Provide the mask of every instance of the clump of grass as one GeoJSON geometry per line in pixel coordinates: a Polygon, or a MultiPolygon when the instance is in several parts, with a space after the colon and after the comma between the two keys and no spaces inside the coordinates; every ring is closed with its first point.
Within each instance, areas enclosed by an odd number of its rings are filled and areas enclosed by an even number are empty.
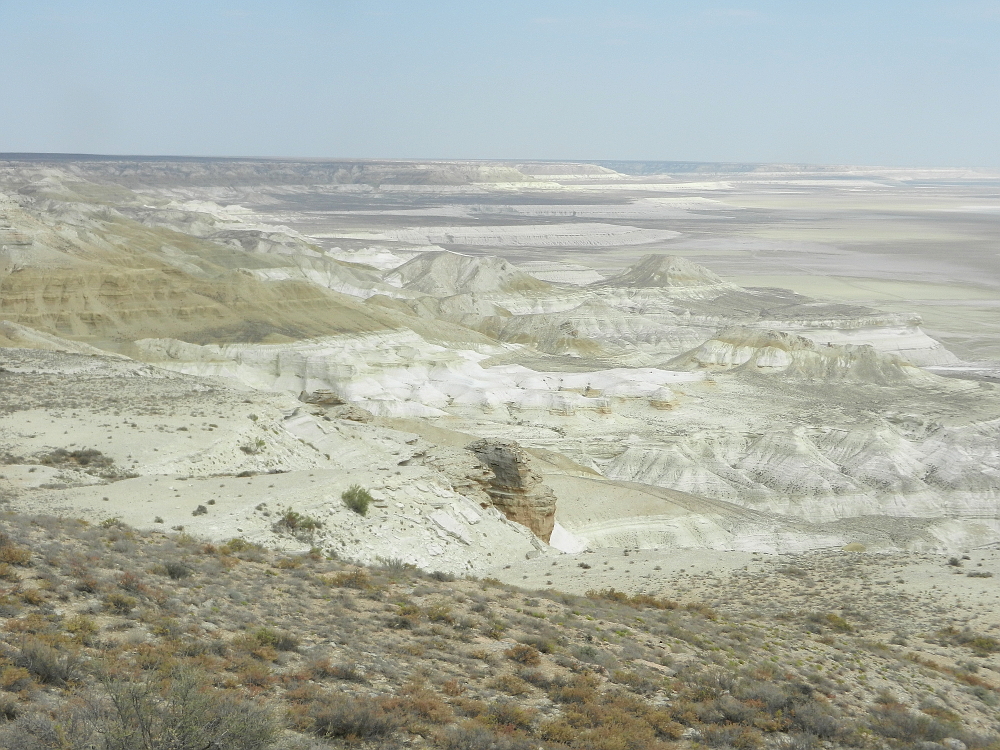
{"type": "Polygon", "coordinates": [[[342,493],[341,497],[347,507],[362,516],[367,515],[369,506],[373,499],[370,493],[360,485],[355,484],[342,493]]]}

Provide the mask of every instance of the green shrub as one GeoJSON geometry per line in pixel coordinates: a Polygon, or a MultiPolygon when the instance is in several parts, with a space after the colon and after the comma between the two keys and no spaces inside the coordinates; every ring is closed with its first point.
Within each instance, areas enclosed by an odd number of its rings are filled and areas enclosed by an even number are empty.
{"type": "Polygon", "coordinates": [[[299,647],[299,639],[292,634],[284,631],[280,631],[267,627],[261,627],[252,632],[252,637],[260,646],[271,647],[279,651],[297,651],[299,647]]]}
{"type": "Polygon", "coordinates": [[[355,484],[341,494],[342,499],[349,509],[363,516],[367,515],[369,504],[374,500],[369,492],[358,484],[355,484]]]}
{"type": "Polygon", "coordinates": [[[164,570],[169,577],[174,580],[178,580],[192,576],[192,571],[190,567],[183,563],[178,561],[169,561],[163,564],[164,570]]]}
{"type": "Polygon", "coordinates": [[[104,607],[108,610],[116,614],[127,615],[139,604],[136,598],[119,593],[113,592],[104,597],[104,607]]]}
{"type": "Polygon", "coordinates": [[[286,530],[295,534],[312,532],[322,527],[322,522],[316,519],[291,509],[286,509],[282,511],[279,519],[274,525],[275,530],[286,530]]]}

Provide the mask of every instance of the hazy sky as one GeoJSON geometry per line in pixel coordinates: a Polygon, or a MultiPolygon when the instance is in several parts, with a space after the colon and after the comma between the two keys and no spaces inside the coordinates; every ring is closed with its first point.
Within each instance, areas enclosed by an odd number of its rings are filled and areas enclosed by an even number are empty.
{"type": "Polygon", "coordinates": [[[1000,0],[866,0],[587,2],[308,0],[239,1],[93,0],[70,2],[0,0],[0,152],[38,152],[345,157],[620,159],[1000,166],[1000,0]]]}

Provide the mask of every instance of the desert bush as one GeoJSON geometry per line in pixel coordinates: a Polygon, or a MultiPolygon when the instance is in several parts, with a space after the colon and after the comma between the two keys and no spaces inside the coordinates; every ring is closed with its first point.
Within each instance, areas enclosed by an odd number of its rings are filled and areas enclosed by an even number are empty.
{"type": "Polygon", "coordinates": [[[969,648],[978,656],[984,657],[1000,651],[1000,641],[993,637],[984,635],[967,628],[960,631],[952,626],[938,631],[937,636],[944,643],[963,646],[969,648]]]}
{"type": "Polygon", "coordinates": [[[648,695],[652,695],[661,687],[662,681],[654,680],[633,671],[619,669],[614,671],[611,675],[611,681],[615,683],[623,685],[633,692],[648,695]]]}
{"type": "Polygon", "coordinates": [[[66,631],[82,642],[89,643],[99,630],[97,622],[92,618],[85,615],[76,615],[65,622],[64,626],[66,631]]]}
{"type": "Polygon", "coordinates": [[[43,684],[64,685],[82,676],[80,656],[76,650],[64,648],[59,650],[35,638],[24,638],[13,660],[15,665],[28,671],[43,684]]]}
{"type": "Polygon", "coordinates": [[[17,699],[12,696],[0,696],[0,719],[6,722],[10,722],[16,719],[20,710],[17,699]]]}
{"type": "Polygon", "coordinates": [[[103,602],[104,608],[116,614],[125,615],[129,614],[138,604],[138,599],[116,592],[112,592],[105,596],[103,602]]]}
{"type": "Polygon", "coordinates": [[[368,740],[382,738],[392,734],[398,727],[397,719],[390,715],[375,701],[355,698],[345,695],[327,695],[309,705],[306,716],[310,730],[315,734],[324,738],[342,738],[358,740],[368,740]]]}
{"type": "Polygon", "coordinates": [[[484,718],[490,723],[502,727],[510,727],[520,729],[529,729],[538,713],[534,709],[526,708],[513,701],[505,700],[496,700],[489,708],[484,718]]]}
{"type": "Polygon", "coordinates": [[[518,677],[533,686],[545,689],[551,684],[551,678],[547,675],[539,670],[535,669],[521,669],[518,673],[518,677]]]}
{"type": "Polygon", "coordinates": [[[406,562],[400,558],[387,558],[381,557],[377,557],[378,567],[386,573],[392,576],[397,576],[408,573],[411,573],[417,570],[415,565],[406,562]]]}
{"type": "Polygon", "coordinates": [[[495,679],[492,686],[512,696],[519,696],[529,694],[532,689],[531,685],[519,677],[511,674],[504,674],[495,679]]]}
{"type": "Polygon", "coordinates": [[[231,539],[219,548],[219,552],[224,555],[229,555],[253,549],[258,546],[240,537],[236,537],[231,539]]]}
{"type": "Polygon", "coordinates": [[[273,526],[275,531],[280,531],[285,530],[290,532],[294,535],[303,534],[309,534],[322,527],[322,522],[307,515],[302,514],[297,511],[290,509],[284,509],[281,513],[279,519],[273,526]]]}
{"type": "Polygon", "coordinates": [[[519,642],[533,647],[541,653],[548,654],[552,654],[556,652],[559,646],[554,637],[547,637],[543,635],[532,634],[534,635],[526,635],[518,638],[519,642]]]}
{"type": "Polygon", "coordinates": [[[369,505],[373,502],[373,498],[369,492],[360,485],[354,484],[342,493],[341,497],[347,508],[364,517],[368,513],[369,505]]]}
{"type": "Polygon", "coordinates": [[[32,555],[30,550],[10,543],[6,543],[0,546],[0,563],[4,563],[10,565],[26,567],[31,564],[32,555]]]}
{"type": "Polygon", "coordinates": [[[8,666],[0,670],[0,688],[7,691],[17,692],[26,689],[35,683],[31,673],[25,667],[12,666],[8,666]]]}
{"type": "MultiPolygon", "coordinates": [[[[588,590],[585,594],[587,598],[597,601],[607,601],[632,606],[638,608],[649,608],[663,610],[670,610],[677,609],[680,605],[674,601],[645,594],[630,595],[612,588],[600,590],[588,590]]],[[[695,608],[705,606],[696,604],[695,608]]],[[[688,605],[688,610],[693,605],[688,605]]]]}
{"type": "Polygon", "coordinates": [[[150,681],[134,682],[107,680],[104,685],[108,697],[101,709],[92,711],[91,718],[109,750],[155,750],[170,748],[180,750],[263,750],[271,746],[279,734],[279,725],[270,712],[246,700],[224,694],[213,688],[205,675],[193,670],[176,670],[161,685],[150,681]]]}
{"type": "Polygon", "coordinates": [[[122,589],[131,593],[139,592],[143,587],[141,579],[138,575],[130,571],[126,571],[118,578],[118,586],[122,589]]]}
{"type": "Polygon", "coordinates": [[[164,571],[168,577],[174,580],[180,580],[191,576],[193,572],[189,566],[179,561],[168,561],[163,564],[164,571]]]}
{"type": "Polygon", "coordinates": [[[812,700],[807,700],[797,704],[790,713],[791,722],[793,727],[801,731],[828,741],[844,740],[852,736],[855,732],[855,727],[848,719],[835,713],[832,708],[812,700]]]}
{"type": "Polygon", "coordinates": [[[414,629],[419,623],[423,614],[420,608],[414,604],[406,602],[397,605],[396,618],[391,622],[392,627],[403,629],[414,629]]]}
{"type": "Polygon", "coordinates": [[[361,683],[368,681],[364,674],[359,670],[357,664],[353,662],[343,662],[345,663],[330,664],[324,671],[325,676],[335,679],[361,683]]]}
{"type": "Polygon", "coordinates": [[[442,734],[438,741],[439,746],[447,750],[536,750],[539,746],[537,740],[505,733],[497,734],[489,728],[475,724],[471,724],[466,726],[452,727],[442,734]]]}
{"type": "Polygon", "coordinates": [[[525,644],[518,644],[504,651],[504,654],[508,659],[527,666],[536,666],[541,663],[541,656],[539,651],[532,646],[525,644]]]}
{"type": "Polygon", "coordinates": [[[260,627],[249,633],[249,640],[254,644],[261,647],[269,647],[279,651],[297,651],[300,643],[298,637],[293,634],[286,631],[281,631],[268,627],[260,627]]]}
{"type": "Polygon", "coordinates": [[[912,712],[898,704],[881,704],[870,711],[869,725],[872,731],[881,736],[910,742],[921,741],[936,741],[953,736],[960,731],[959,727],[949,722],[944,722],[922,713],[912,712]]]}
{"type": "Polygon", "coordinates": [[[498,619],[491,619],[489,622],[485,623],[482,629],[482,634],[497,641],[502,638],[508,627],[507,623],[498,619]]]}
{"type": "Polygon", "coordinates": [[[709,725],[701,728],[702,739],[704,743],[710,747],[727,748],[734,748],[738,750],[751,750],[761,747],[763,740],[761,733],[756,729],[736,724],[725,724],[723,725],[709,725]]]}
{"type": "Polygon", "coordinates": [[[427,618],[432,622],[443,622],[449,624],[453,624],[455,620],[450,608],[447,604],[441,603],[436,603],[426,609],[427,618]]]}
{"type": "Polygon", "coordinates": [[[368,590],[374,588],[371,578],[363,568],[358,568],[353,570],[340,572],[326,579],[329,584],[333,586],[363,590],[368,590]]]}

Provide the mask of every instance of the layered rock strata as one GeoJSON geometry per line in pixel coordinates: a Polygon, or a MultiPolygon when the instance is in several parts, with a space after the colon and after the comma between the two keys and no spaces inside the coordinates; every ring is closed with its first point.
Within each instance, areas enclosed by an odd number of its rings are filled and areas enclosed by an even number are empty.
{"type": "Polygon", "coordinates": [[[541,477],[531,469],[529,455],[515,441],[482,439],[469,444],[466,448],[476,455],[482,465],[493,473],[486,490],[494,506],[503,512],[508,519],[524,525],[546,543],[550,540],[555,520],[556,498],[551,489],[543,483],[541,477]]]}

